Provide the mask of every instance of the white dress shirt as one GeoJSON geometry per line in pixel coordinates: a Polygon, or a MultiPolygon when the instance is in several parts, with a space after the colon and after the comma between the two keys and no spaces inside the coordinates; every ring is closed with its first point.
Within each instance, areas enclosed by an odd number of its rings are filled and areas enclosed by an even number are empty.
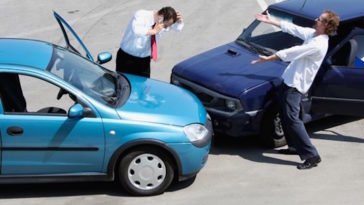
{"type": "MultiPolygon", "coordinates": [[[[151,36],[147,34],[148,30],[152,28],[155,23],[154,16],[154,11],[138,10],[134,15],[130,21],[126,29],[122,40],[120,44],[120,48],[125,52],[133,56],[142,58],[147,57],[151,55],[151,36]]],[[[169,27],[161,31],[156,35],[156,39],[157,45],[160,37],[162,33],[170,30],[171,29],[177,31],[181,31],[184,25],[183,23],[177,23],[176,23],[169,27]]]]}
{"type": "Polygon", "coordinates": [[[307,28],[298,26],[288,22],[282,21],[281,26],[282,31],[288,33],[304,40],[303,44],[299,46],[295,46],[290,48],[278,51],[276,54],[281,60],[286,61],[290,61],[290,63],[282,75],[284,82],[287,86],[293,87],[303,94],[307,92],[311,86],[314,79],[320,67],[328,49],[328,39],[329,39],[327,35],[321,35],[315,36],[315,30],[312,28],[307,28]]]}

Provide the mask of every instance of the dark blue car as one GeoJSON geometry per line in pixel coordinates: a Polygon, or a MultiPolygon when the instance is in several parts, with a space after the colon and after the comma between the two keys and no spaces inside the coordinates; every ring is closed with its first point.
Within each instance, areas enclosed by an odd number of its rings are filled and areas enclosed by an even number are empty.
{"type": "MultiPolygon", "coordinates": [[[[281,126],[276,97],[276,90],[282,82],[281,76],[288,64],[279,60],[259,65],[251,65],[251,61],[257,59],[259,55],[269,55],[279,50],[302,44],[302,40],[283,32],[278,28],[255,20],[248,26],[236,40],[193,57],[174,66],[170,82],[185,88],[196,94],[205,106],[212,118],[215,132],[237,137],[257,134],[261,134],[263,141],[269,145],[277,147],[285,144],[285,139],[281,126]]],[[[311,88],[305,96],[301,104],[301,117],[305,123],[324,116],[334,114],[364,116],[364,56],[364,1],[360,0],[318,0],[312,1],[290,0],[272,5],[268,8],[271,15],[280,20],[289,21],[301,26],[312,27],[315,19],[326,9],[331,9],[339,15],[341,21],[337,32],[334,36],[330,37],[328,53],[311,88]]]]}

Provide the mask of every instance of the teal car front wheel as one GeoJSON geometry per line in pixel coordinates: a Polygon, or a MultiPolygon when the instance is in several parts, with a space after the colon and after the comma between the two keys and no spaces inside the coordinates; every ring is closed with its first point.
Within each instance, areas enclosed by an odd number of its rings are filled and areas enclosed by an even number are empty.
{"type": "Polygon", "coordinates": [[[148,147],[141,147],[135,149],[130,152],[120,161],[119,168],[119,176],[120,182],[124,189],[130,193],[136,195],[154,195],[163,193],[173,180],[174,176],[174,171],[171,163],[169,159],[162,152],[157,149],[148,147]]]}

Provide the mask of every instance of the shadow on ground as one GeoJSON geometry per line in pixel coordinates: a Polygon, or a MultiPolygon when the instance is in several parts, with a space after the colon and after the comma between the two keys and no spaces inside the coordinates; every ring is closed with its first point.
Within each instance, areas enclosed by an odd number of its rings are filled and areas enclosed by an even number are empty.
{"type": "Polygon", "coordinates": [[[336,141],[347,142],[360,143],[364,143],[364,139],[358,137],[340,134],[340,133],[330,130],[329,129],[336,126],[360,120],[361,118],[356,117],[340,116],[333,116],[317,121],[308,124],[307,128],[310,133],[311,138],[315,139],[326,140],[336,141]],[[319,132],[317,131],[325,131],[325,133],[316,133],[314,132],[319,132]]]}
{"type": "MultiPolygon", "coordinates": [[[[243,138],[236,138],[220,135],[215,136],[213,144],[211,148],[210,154],[215,155],[236,155],[248,160],[261,163],[279,164],[282,165],[296,166],[300,160],[298,156],[296,161],[284,160],[269,156],[265,156],[265,154],[278,154],[276,150],[268,148],[262,146],[259,140],[259,136],[251,136],[243,138]]],[[[364,143],[364,139],[356,137],[342,135],[333,131],[329,130],[330,128],[347,123],[359,120],[361,118],[342,116],[332,116],[326,118],[315,121],[307,124],[306,127],[309,134],[313,139],[332,140],[345,142],[349,142],[364,143]],[[328,134],[316,133],[314,132],[325,130],[328,134]]]]}
{"type": "MultiPolygon", "coordinates": [[[[133,196],[124,191],[120,184],[115,182],[84,182],[82,183],[59,183],[37,184],[22,184],[0,185],[0,199],[25,198],[31,198],[54,197],[75,196],[104,195],[126,197],[133,197],[133,196]]],[[[172,192],[180,190],[186,188],[191,185],[194,181],[196,177],[194,177],[185,181],[172,183],[166,192],[172,192]]]]}
{"type": "Polygon", "coordinates": [[[91,195],[101,195],[124,196],[129,196],[117,183],[111,182],[88,182],[84,183],[59,183],[37,184],[20,184],[4,185],[0,185],[0,199],[13,198],[29,198],[52,197],[74,196],[91,195]]]}

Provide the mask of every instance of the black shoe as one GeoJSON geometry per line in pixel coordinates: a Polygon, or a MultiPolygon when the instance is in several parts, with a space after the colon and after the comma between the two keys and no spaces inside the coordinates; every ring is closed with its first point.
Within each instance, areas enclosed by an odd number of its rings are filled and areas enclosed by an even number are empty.
{"type": "Polygon", "coordinates": [[[297,155],[298,154],[296,150],[293,148],[289,148],[287,149],[282,149],[278,150],[278,153],[288,155],[297,155]]]}
{"type": "Polygon", "coordinates": [[[317,156],[310,158],[304,161],[304,163],[302,163],[298,165],[297,164],[297,169],[303,170],[304,169],[309,169],[317,166],[317,164],[321,162],[321,160],[320,156],[317,156]]]}

